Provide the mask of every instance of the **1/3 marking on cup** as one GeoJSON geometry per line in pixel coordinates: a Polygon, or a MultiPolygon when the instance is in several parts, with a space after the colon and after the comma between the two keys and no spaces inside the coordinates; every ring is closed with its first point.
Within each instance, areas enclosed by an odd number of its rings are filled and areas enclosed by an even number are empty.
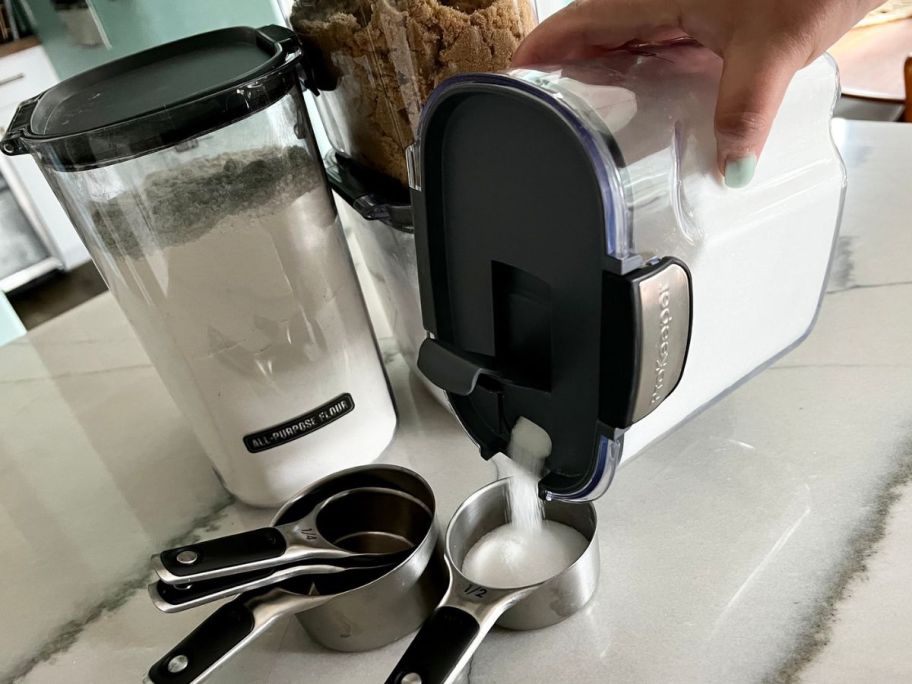
{"type": "Polygon", "coordinates": [[[311,433],[323,427],[349,413],[354,409],[354,402],[352,397],[349,393],[345,393],[309,412],[300,415],[285,422],[248,435],[243,438],[244,443],[249,453],[256,453],[282,445],[311,433]]]}
{"type": "Polygon", "coordinates": [[[487,589],[481,586],[472,584],[469,584],[464,588],[463,593],[471,597],[480,599],[485,597],[487,593],[487,589]]]}
{"type": "Polygon", "coordinates": [[[316,542],[318,538],[316,531],[312,528],[299,528],[297,531],[304,540],[308,542],[316,542]]]}

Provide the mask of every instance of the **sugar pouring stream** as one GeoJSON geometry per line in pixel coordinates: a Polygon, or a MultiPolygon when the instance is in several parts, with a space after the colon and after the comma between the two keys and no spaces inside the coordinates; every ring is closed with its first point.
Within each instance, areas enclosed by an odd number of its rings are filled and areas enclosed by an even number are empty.
{"type": "Polygon", "coordinates": [[[507,493],[509,522],[487,533],[473,545],[466,556],[462,570],[470,579],[489,586],[504,588],[529,585],[547,580],[571,565],[585,550],[587,540],[574,529],[560,523],[545,519],[544,505],[539,495],[539,482],[545,462],[551,450],[551,441],[546,431],[529,419],[520,416],[511,432],[511,438],[506,450],[509,459],[504,462],[503,468],[507,476],[507,493]]]}
{"type": "Polygon", "coordinates": [[[511,438],[506,450],[509,458],[507,462],[510,478],[508,496],[511,524],[523,533],[531,533],[539,530],[542,526],[544,514],[539,492],[538,482],[546,460],[551,451],[552,445],[551,440],[546,431],[532,421],[524,417],[519,417],[511,432],[511,438]]]}

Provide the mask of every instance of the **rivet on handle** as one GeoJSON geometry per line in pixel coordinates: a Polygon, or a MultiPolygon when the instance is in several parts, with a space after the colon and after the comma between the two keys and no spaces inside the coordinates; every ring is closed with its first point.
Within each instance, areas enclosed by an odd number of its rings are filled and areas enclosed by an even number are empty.
{"type": "Polygon", "coordinates": [[[174,674],[181,672],[187,668],[189,664],[188,658],[184,655],[176,655],[168,662],[167,667],[168,672],[174,674]]]}
{"type": "Polygon", "coordinates": [[[182,551],[176,555],[177,562],[183,565],[191,565],[195,563],[199,558],[199,554],[192,550],[189,549],[182,551]]]}
{"type": "Polygon", "coordinates": [[[409,672],[402,677],[399,684],[422,684],[422,680],[419,674],[413,672],[409,672]]]}

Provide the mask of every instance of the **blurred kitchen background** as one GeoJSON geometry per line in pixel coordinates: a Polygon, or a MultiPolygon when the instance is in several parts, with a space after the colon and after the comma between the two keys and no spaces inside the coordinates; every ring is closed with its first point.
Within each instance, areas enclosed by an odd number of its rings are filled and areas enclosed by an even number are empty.
{"type": "MultiPolygon", "coordinates": [[[[236,25],[258,26],[283,22],[279,0],[0,0],[0,133],[11,119],[18,103],[68,77],[105,62],[163,43],[204,31],[236,25]]],[[[0,155],[0,345],[106,290],[69,221],[31,157],[0,155]]],[[[912,57],[912,0],[891,0],[843,38],[833,51],[841,69],[844,93],[836,114],[848,118],[890,121],[912,121],[912,57]]],[[[565,0],[538,0],[539,15],[546,15],[565,4],[565,0]]]]}

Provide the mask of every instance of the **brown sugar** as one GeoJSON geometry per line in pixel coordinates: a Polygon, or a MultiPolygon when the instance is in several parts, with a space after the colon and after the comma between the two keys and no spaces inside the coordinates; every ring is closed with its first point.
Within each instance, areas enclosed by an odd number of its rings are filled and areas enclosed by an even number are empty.
{"type": "Polygon", "coordinates": [[[514,50],[536,21],[530,0],[296,0],[291,17],[292,28],[319,48],[339,79],[336,89],[320,94],[332,104],[333,122],[326,122],[332,142],[364,163],[407,184],[405,148],[413,142],[421,108],[432,90],[449,76],[470,71],[498,71],[508,67],[514,50]]]}

